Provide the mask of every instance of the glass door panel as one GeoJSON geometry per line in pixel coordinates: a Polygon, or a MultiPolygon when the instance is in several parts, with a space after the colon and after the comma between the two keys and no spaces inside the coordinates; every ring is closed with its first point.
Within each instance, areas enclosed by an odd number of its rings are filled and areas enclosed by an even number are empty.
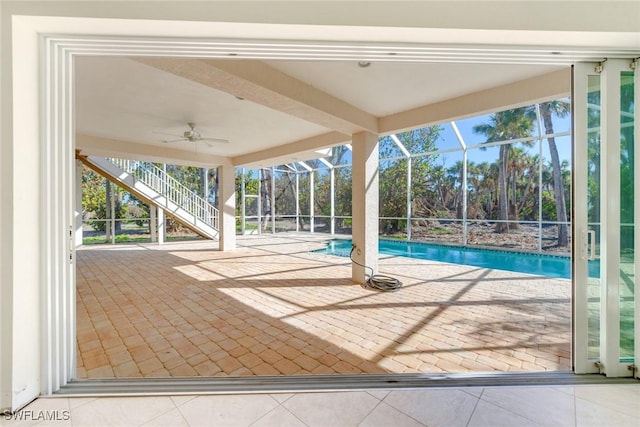
{"type": "Polygon", "coordinates": [[[636,271],[640,264],[635,254],[635,248],[640,242],[640,236],[636,237],[635,224],[640,214],[640,189],[636,183],[640,174],[635,166],[640,160],[635,146],[639,133],[635,125],[637,110],[635,106],[640,94],[636,76],[628,60],[611,59],[599,64],[575,64],[574,69],[573,91],[574,109],[574,201],[576,208],[574,212],[574,368],[577,373],[600,372],[612,377],[632,376],[631,369],[639,354],[636,343],[640,338],[637,323],[640,304],[636,300],[636,271]]]}
{"type": "Polygon", "coordinates": [[[588,359],[597,360],[600,355],[600,299],[601,287],[600,266],[601,214],[600,210],[601,192],[600,158],[601,146],[601,96],[600,75],[588,75],[587,80],[587,164],[583,167],[587,167],[587,233],[586,237],[587,245],[586,251],[587,265],[587,304],[588,326],[588,359]]]}
{"type": "Polygon", "coordinates": [[[620,280],[619,284],[620,336],[620,361],[633,361],[634,351],[634,329],[635,303],[634,299],[635,281],[635,249],[634,196],[635,192],[634,137],[635,130],[634,109],[634,71],[622,71],[620,75],[620,280]]]}

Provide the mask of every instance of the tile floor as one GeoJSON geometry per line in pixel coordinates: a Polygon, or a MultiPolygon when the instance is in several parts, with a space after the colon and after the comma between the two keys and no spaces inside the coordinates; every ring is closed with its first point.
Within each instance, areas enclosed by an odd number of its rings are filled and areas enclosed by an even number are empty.
{"type": "Polygon", "coordinates": [[[570,366],[570,283],[566,280],[542,278],[517,273],[394,257],[382,257],[379,272],[398,277],[405,285],[398,293],[377,293],[352,284],[349,259],[308,252],[323,246],[329,235],[290,234],[273,236],[239,237],[237,250],[226,253],[210,250],[212,242],[198,241],[159,245],[147,244],[85,247],[78,251],[77,297],[78,378],[104,378],[334,374],[568,370],[570,366]]]}
{"type": "Polygon", "coordinates": [[[574,427],[640,427],[640,382],[632,385],[591,385],[540,387],[435,388],[403,390],[372,390],[318,393],[176,396],[93,398],[46,398],[38,399],[8,420],[0,417],[0,424],[10,426],[58,426],[62,427],[101,426],[170,426],[174,427],[203,426],[379,426],[383,427],[422,426],[471,427],[488,426],[531,427],[535,426],[574,427]],[[48,416],[52,421],[33,421],[48,416]]]}

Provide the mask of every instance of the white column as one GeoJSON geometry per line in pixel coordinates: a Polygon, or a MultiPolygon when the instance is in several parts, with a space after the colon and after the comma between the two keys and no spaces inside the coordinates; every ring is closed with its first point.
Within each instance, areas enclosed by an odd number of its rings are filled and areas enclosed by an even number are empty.
{"type": "Polygon", "coordinates": [[[263,174],[262,169],[258,169],[258,183],[257,206],[257,212],[258,234],[261,234],[263,224],[262,211],[263,207],[262,203],[262,184],[263,174]]]}
{"type": "Polygon", "coordinates": [[[76,248],[83,244],[83,220],[82,216],[83,212],[82,201],[82,178],[83,166],[81,161],[77,160],[75,162],[75,209],[74,216],[75,224],[74,243],[76,248]]]}
{"type": "Polygon", "coordinates": [[[406,160],[407,161],[406,192],[406,207],[407,223],[406,228],[407,240],[411,240],[411,232],[412,210],[412,196],[411,192],[412,174],[412,159],[409,155],[406,160]]]}
{"type": "Polygon", "coordinates": [[[161,208],[157,208],[157,243],[162,245],[165,241],[166,227],[166,219],[164,214],[164,210],[161,208]]]}
{"type": "Polygon", "coordinates": [[[111,221],[112,215],[112,211],[111,207],[112,201],[112,195],[111,197],[112,190],[111,183],[108,179],[105,182],[105,241],[111,241],[112,227],[111,221]]]}
{"type": "Polygon", "coordinates": [[[309,205],[310,227],[310,232],[313,233],[315,225],[314,210],[315,188],[314,176],[315,172],[313,169],[309,173],[309,205]]]}
{"type": "MultiPolygon", "coordinates": [[[[379,182],[378,136],[368,132],[362,132],[352,135],[353,156],[352,175],[352,214],[353,218],[352,235],[353,242],[356,248],[353,254],[354,260],[361,264],[371,267],[375,273],[378,268],[378,250],[379,182]]],[[[367,280],[365,268],[354,263],[352,263],[352,280],[358,283],[363,283],[367,280]]]]}
{"type": "MultiPolygon", "coordinates": [[[[466,246],[468,241],[468,190],[467,175],[468,153],[465,146],[463,153],[463,166],[461,187],[462,195],[463,213],[462,217],[463,225],[463,245],[466,246]]],[[[538,158],[542,159],[542,155],[538,158]]],[[[538,188],[542,188],[541,184],[538,188]]],[[[538,219],[542,218],[540,215],[538,219]]]]}
{"type": "Polygon", "coordinates": [[[231,165],[219,166],[218,173],[219,184],[218,188],[220,196],[219,201],[219,251],[229,251],[235,249],[236,245],[235,218],[235,168],[231,165]]]}
{"type": "Polygon", "coordinates": [[[156,206],[152,205],[149,205],[150,207],[149,222],[150,220],[149,228],[150,226],[150,232],[151,242],[154,243],[158,241],[157,219],[157,215],[158,215],[156,206]]]}
{"type": "Polygon", "coordinates": [[[300,231],[300,215],[299,194],[299,172],[296,172],[295,177],[295,198],[296,220],[296,231],[300,231]]]}
{"type": "Polygon", "coordinates": [[[203,181],[203,197],[208,203],[209,199],[209,170],[208,168],[204,168],[202,169],[203,181]]]}
{"type": "MultiPolygon", "coordinates": [[[[245,170],[243,167],[241,170],[241,234],[244,235],[246,234],[246,189],[245,174],[245,170]]],[[[218,192],[220,192],[220,187],[218,183],[218,192]]],[[[220,197],[218,197],[218,207],[219,203],[220,197]]],[[[218,171],[218,178],[220,171],[218,171]]]]}
{"type": "Polygon", "coordinates": [[[111,191],[110,206],[111,212],[110,216],[111,220],[110,225],[111,223],[111,243],[114,244],[116,243],[116,205],[115,190],[116,190],[114,185],[111,185],[111,191]]]}
{"type": "Polygon", "coordinates": [[[275,167],[271,167],[271,190],[270,194],[271,198],[270,207],[271,211],[270,215],[271,225],[271,233],[275,235],[276,229],[276,223],[275,219],[276,211],[275,206],[276,202],[275,191],[276,193],[275,178],[275,167]]]}
{"type": "Polygon", "coordinates": [[[335,169],[331,167],[330,172],[330,232],[332,235],[335,234],[335,169]]]}

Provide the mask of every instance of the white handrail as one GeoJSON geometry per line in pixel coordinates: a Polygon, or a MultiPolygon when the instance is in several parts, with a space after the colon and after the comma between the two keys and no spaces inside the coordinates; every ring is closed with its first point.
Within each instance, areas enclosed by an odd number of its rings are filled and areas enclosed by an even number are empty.
{"type": "Polygon", "coordinates": [[[170,201],[192,214],[196,218],[218,231],[219,210],[207,201],[195,193],[178,181],[156,166],[150,163],[124,159],[108,158],[109,161],[168,199],[170,201]]]}

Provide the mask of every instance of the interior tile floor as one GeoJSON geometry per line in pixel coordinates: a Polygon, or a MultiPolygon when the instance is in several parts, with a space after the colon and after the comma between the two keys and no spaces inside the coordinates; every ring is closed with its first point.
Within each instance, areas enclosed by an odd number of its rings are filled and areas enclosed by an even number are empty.
{"type": "Polygon", "coordinates": [[[77,252],[77,296],[78,378],[228,376],[378,373],[405,373],[570,370],[570,281],[502,271],[387,256],[380,259],[380,272],[400,278],[404,285],[398,292],[378,293],[352,283],[349,259],[309,252],[325,245],[327,234],[294,234],[238,237],[238,249],[228,253],[215,250],[217,243],[204,240],[178,243],[85,246],[77,252]]]}
{"type": "Polygon", "coordinates": [[[390,426],[444,426],[449,427],[506,426],[531,427],[535,426],[574,427],[592,426],[623,427],[638,427],[640,418],[640,382],[630,385],[592,385],[545,387],[436,388],[403,390],[375,390],[319,393],[176,396],[89,398],[46,398],[38,399],[8,420],[0,421],[4,425],[37,426],[52,425],[63,427],[94,426],[168,426],[177,427],[200,426],[390,426]],[[61,421],[42,421],[43,416],[56,417],[61,421]]]}

